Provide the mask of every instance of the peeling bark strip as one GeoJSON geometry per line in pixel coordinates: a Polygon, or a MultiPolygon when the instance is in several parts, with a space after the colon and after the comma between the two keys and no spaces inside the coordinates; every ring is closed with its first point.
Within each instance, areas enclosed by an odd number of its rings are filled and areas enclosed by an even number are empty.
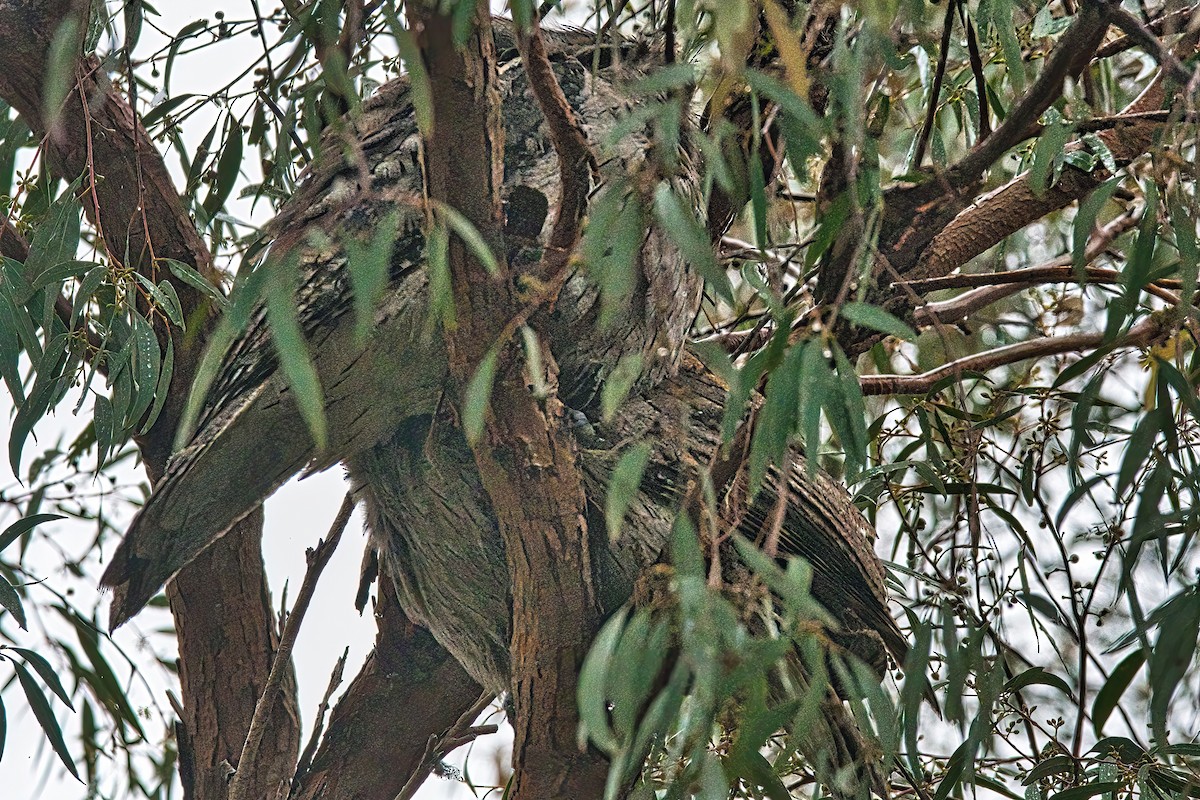
{"type": "MultiPolygon", "coordinates": [[[[575,750],[577,675],[599,617],[584,515],[585,498],[573,443],[562,422],[564,409],[556,396],[555,366],[545,345],[545,375],[539,377],[551,392],[542,401],[532,395],[522,353],[507,336],[508,321],[523,310],[503,264],[503,281],[493,280],[461,241],[453,240],[448,258],[456,306],[469,310],[456,330],[444,332],[460,411],[477,368],[494,346],[499,363],[483,436],[471,447],[505,547],[512,586],[511,693],[515,709],[514,777],[509,796],[518,800],[555,797],[602,797],[607,765],[599,754],[575,750]]],[[[427,202],[449,205],[474,225],[494,253],[501,253],[503,128],[490,18],[485,7],[477,12],[472,33],[461,47],[454,46],[451,18],[414,2],[407,10],[430,79],[434,133],[422,140],[427,202]]],[[[536,33],[521,40],[532,83],[543,82],[534,92],[551,121],[552,136],[564,175],[574,176],[566,190],[579,183],[576,170],[587,165],[582,137],[566,109],[554,107],[561,96],[547,60],[536,33]]],[[[560,206],[552,241],[562,262],[578,237],[585,191],[571,193],[560,206]]]]}

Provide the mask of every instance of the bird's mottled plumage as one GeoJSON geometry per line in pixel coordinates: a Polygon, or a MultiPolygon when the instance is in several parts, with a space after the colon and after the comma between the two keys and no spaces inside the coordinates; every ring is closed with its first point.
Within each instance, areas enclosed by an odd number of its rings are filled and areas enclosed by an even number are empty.
{"type": "MultiPolygon", "coordinates": [[[[510,585],[503,544],[469,449],[442,397],[448,369],[440,335],[428,321],[429,289],[422,261],[425,245],[417,126],[407,83],[397,79],[363,104],[360,114],[326,135],[321,155],[295,196],[271,225],[273,259],[283,251],[299,259],[299,318],[322,383],[330,441],[319,454],[278,366],[265,313],[260,307],[228,350],[205,399],[195,436],[173,461],[116,552],[103,580],[115,589],[111,620],[116,626],[137,612],[175,573],[295,473],[343,461],[367,501],[369,529],[409,616],[428,627],[478,682],[498,691],[508,686],[510,585]],[[389,283],[366,346],[357,341],[345,241],[368,236],[389,219],[397,220],[389,283]]],[[[663,234],[651,228],[643,240],[631,300],[607,330],[597,330],[600,301],[597,287],[582,274],[571,277],[544,323],[560,370],[562,396],[584,419],[578,427],[596,586],[609,610],[628,600],[640,573],[660,558],[687,484],[714,456],[727,389],[695,359],[685,356],[684,338],[699,305],[700,281],[663,234]],[[632,440],[651,444],[650,462],[619,539],[610,542],[600,509],[620,448],[632,440]],[[595,423],[596,391],[624,355],[641,354],[644,367],[630,399],[612,422],[595,423]]],[[[741,519],[741,530],[753,537],[773,512],[777,487],[786,479],[789,497],[779,550],[807,558],[814,566],[813,593],[849,632],[874,631],[895,660],[903,659],[905,642],[889,613],[881,566],[871,549],[869,528],[843,489],[824,475],[809,475],[798,460],[785,475],[775,472],[741,519]]],[[[504,190],[513,203],[507,242],[510,261],[534,258],[557,201],[557,162],[524,74],[499,30],[506,133],[504,190]]],[[[649,134],[635,127],[614,141],[611,133],[631,108],[607,63],[597,73],[586,35],[571,32],[552,53],[558,78],[600,159],[603,191],[641,169],[651,150],[649,134]]],[[[881,651],[865,655],[880,668],[885,660],[881,651]]]]}
{"type": "MultiPolygon", "coordinates": [[[[418,131],[406,78],[383,86],[354,117],[325,135],[320,156],[298,191],[268,228],[275,239],[270,259],[286,251],[297,258],[299,272],[298,315],[324,390],[329,446],[318,454],[278,365],[265,310],[259,307],[232,344],[206,394],[194,437],[173,459],[148,504],[136,518],[103,578],[115,591],[111,620],[116,626],[140,609],[176,571],[298,471],[324,469],[389,437],[406,418],[432,412],[445,382],[446,364],[440,336],[428,323],[428,284],[422,264],[425,243],[418,131]],[[376,314],[376,329],[365,347],[355,340],[351,286],[345,244],[349,237],[367,238],[388,219],[397,219],[389,288],[376,314]]],[[[639,268],[642,280],[627,311],[603,337],[593,333],[600,306],[597,286],[580,274],[569,280],[549,322],[565,387],[586,402],[622,356],[636,351],[644,356],[643,381],[650,384],[673,370],[699,296],[699,280],[688,270],[678,270],[679,257],[663,236],[647,233],[639,268]]],[[[640,168],[650,143],[644,130],[634,130],[613,143],[605,141],[631,105],[612,83],[612,69],[598,73],[560,47],[554,51],[556,75],[601,158],[601,174],[624,176],[640,168]]],[[[509,60],[501,64],[506,127],[505,168],[506,192],[519,186],[557,201],[557,163],[541,117],[512,48],[500,47],[509,60]]],[[[578,47],[577,32],[566,43],[578,47]]]]}

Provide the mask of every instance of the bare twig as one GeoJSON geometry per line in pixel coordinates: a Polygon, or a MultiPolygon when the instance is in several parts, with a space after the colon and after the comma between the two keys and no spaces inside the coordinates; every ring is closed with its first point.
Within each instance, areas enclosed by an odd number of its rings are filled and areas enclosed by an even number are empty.
{"type": "MultiPolygon", "coordinates": [[[[953,288],[972,288],[976,290],[945,301],[927,303],[914,309],[914,318],[918,325],[933,324],[936,319],[948,325],[999,300],[1037,284],[1079,281],[1081,277],[1087,282],[1105,284],[1120,284],[1124,278],[1118,270],[1089,267],[1082,270],[1075,270],[1070,256],[1063,256],[1040,266],[994,273],[955,275],[909,281],[898,281],[895,285],[921,294],[953,288]]],[[[1085,251],[1085,262],[1091,262],[1105,251],[1113,240],[1134,226],[1139,218],[1135,213],[1126,212],[1107,224],[1090,239],[1085,251]]],[[[1172,305],[1178,305],[1180,298],[1170,290],[1183,288],[1179,280],[1161,279],[1144,286],[1145,291],[1172,305]]]]}
{"type": "MultiPolygon", "coordinates": [[[[1080,273],[1069,266],[1033,268],[989,275],[971,276],[961,276],[974,278],[992,277],[1004,279],[981,287],[947,301],[929,303],[914,310],[914,317],[918,325],[930,325],[935,318],[944,324],[952,324],[989,305],[1037,284],[1078,281],[1080,273]]],[[[1123,275],[1117,270],[1089,267],[1082,271],[1088,283],[1112,285],[1123,283],[1123,275]]],[[[1180,304],[1180,297],[1161,285],[1163,282],[1147,284],[1143,290],[1173,306],[1180,304]]]]}
{"type": "Polygon", "coordinates": [[[1113,25],[1120,29],[1137,44],[1149,52],[1159,64],[1161,68],[1175,80],[1186,86],[1192,81],[1194,76],[1181,62],[1178,57],[1155,36],[1143,23],[1117,3],[1105,3],[1103,6],[1105,18],[1113,25]]]}
{"type": "Polygon", "coordinates": [[[331,673],[327,687],[318,707],[317,714],[310,737],[303,750],[298,761],[292,782],[293,790],[302,783],[310,768],[324,729],[324,720],[330,708],[330,702],[334,693],[342,681],[349,650],[348,645],[336,663],[331,673]]]}
{"type": "Polygon", "coordinates": [[[939,55],[925,118],[917,140],[912,163],[913,168],[919,167],[924,159],[925,153],[934,124],[946,68],[953,25],[956,0],[947,0],[947,4],[940,45],[939,55]]]}
{"type": "Polygon", "coordinates": [[[940,381],[951,377],[960,378],[964,372],[981,372],[1035,358],[1094,349],[1104,346],[1112,349],[1144,347],[1162,336],[1171,326],[1159,315],[1152,315],[1133,327],[1124,335],[1107,344],[1105,333],[1076,334],[1067,336],[1026,341],[958,359],[935,369],[915,375],[884,374],[863,377],[860,382],[864,395],[925,394],[940,381]]]}
{"type": "MultiPolygon", "coordinates": [[[[1144,26],[1147,31],[1155,36],[1174,33],[1186,28],[1192,16],[1198,11],[1198,6],[1190,6],[1162,16],[1148,23],[1144,26]]],[[[1126,35],[1112,41],[1099,48],[1094,56],[1099,59],[1108,58],[1132,48],[1137,45],[1136,38],[1126,35]]]]}
{"type": "Polygon", "coordinates": [[[461,715],[455,724],[439,735],[430,736],[425,753],[418,767],[409,778],[394,800],[411,800],[423,784],[439,761],[455,749],[469,743],[480,736],[496,733],[498,725],[486,725],[476,726],[472,724],[494,699],[495,695],[485,690],[471,707],[461,715]]]}
{"type": "Polygon", "coordinates": [[[593,174],[597,170],[596,159],[553,71],[541,32],[540,25],[536,19],[530,29],[517,31],[517,42],[523,65],[536,100],[546,120],[551,141],[557,155],[561,186],[561,197],[543,262],[544,276],[554,275],[565,265],[580,236],[593,174]]]}
{"type": "Polygon", "coordinates": [[[266,684],[256,705],[247,736],[237,763],[237,770],[233,776],[229,791],[229,800],[250,800],[257,759],[275,701],[281,687],[298,633],[322,572],[336,548],[358,501],[353,492],[348,491],[327,535],[305,554],[308,567],[295,604],[288,617],[271,665],[266,684]]]}

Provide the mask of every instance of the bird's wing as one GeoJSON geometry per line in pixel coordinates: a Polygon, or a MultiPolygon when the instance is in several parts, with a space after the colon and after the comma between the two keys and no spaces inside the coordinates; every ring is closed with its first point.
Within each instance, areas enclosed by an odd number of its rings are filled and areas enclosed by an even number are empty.
{"type": "MultiPolygon", "coordinates": [[[[328,448],[318,454],[279,366],[264,306],[254,308],[224,356],[200,408],[196,433],[175,457],[119,547],[102,581],[116,591],[110,619],[115,626],[135,614],[170,577],[298,471],[323,469],[390,435],[406,416],[432,412],[446,371],[439,336],[427,337],[428,286],[422,264],[425,245],[418,130],[407,80],[402,78],[385,85],[352,117],[330,127],[307,179],[268,228],[273,243],[260,272],[285,258],[297,260],[298,275],[297,315],[324,392],[328,448]],[[354,339],[354,304],[346,241],[374,239],[384,222],[397,225],[390,263],[390,282],[366,347],[354,339]]],[[[598,296],[595,286],[581,276],[572,277],[550,316],[552,344],[565,387],[573,377],[588,397],[627,353],[640,352],[644,361],[643,373],[650,381],[670,371],[699,298],[699,281],[690,270],[662,269],[661,259],[679,257],[663,236],[652,235],[636,267],[640,282],[627,304],[625,326],[597,331],[598,296]]],[[[556,59],[555,71],[593,146],[601,149],[602,173],[623,178],[647,158],[646,126],[611,136],[629,111],[629,101],[610,81],[576,58],[556,59]]],[[[502,46],[500,70],[507,132],[504,159],[506,196],[518,185],[557,203],[559,167],[525,74],[515,67],[516,50],[502,46]]],[[[559,36],[558,51],[569,56],[578,43],[559,36]]],[[[538,252],[536,237],[516,259],[538,252]]],[[[497,26],[498,44],[511,33],[497,26]]]]}
{"type": "MultiPolygon", "coordinates": [[[[406,414],[428,411],[440,381],[438,348],[423,335],[427,285],[420,261],[424,244],[416,198],[420,196],[420,171],[415,159],[417,131],[405,81],[397,81],[366,103],[348,131],[330,130],[323,139],[322,154],[302,187],[269,228],[277,243],[288,236],[299,266],[298,320],[305,334],[325,396],[329,447],[318,454],[277,360],[263,307],[256,308],[225,354],[201,407],[197,428],[189,443],[177,453],[115,553],[101,581],[115,590],[110,616],[114,628],[136,613],[175,573],[301,469],[327,467],[378,439],[406,414]],[[377,328],[365,344],[356,340],[345,240],[366,235],[400,211],[390,265],[392,282],[382,306],[376,312],[377,328]],[[346,149],[348,135],[358,144],[346,149]]],[[[278,246],[268,258],[282,257],[278,246]]]]}

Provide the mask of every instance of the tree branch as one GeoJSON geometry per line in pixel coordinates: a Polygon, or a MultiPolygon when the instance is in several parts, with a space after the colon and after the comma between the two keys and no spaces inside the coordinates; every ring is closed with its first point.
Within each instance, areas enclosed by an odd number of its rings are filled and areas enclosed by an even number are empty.
{"type": "Polygon", "coordinates": [[[1061,95],[1065,79],[1069,76],[1076,75],[1086,67],[1107,30],[1108,22],[1096,7],[1097,3],[1087,2],[1077,14],[1045,60],[1042,70],[1023,98],[1010,108],[1003,122],[991,135],[984,139],[963,159],[947,170],[946,180],[951,188],[961,188],[972,184],[1005,152],[1023,138],[1025,129],[1036,120],[1061,95]]]}
{"type": "MultiPolygon", "coordinates": [[[[1102,167],[1087,173],[1067,164],[1063,169],[1058,182],[1039,193],[1033,188],[1028,171],[1021,174],[1005,185],[982,197],[959,214],[934,237],[915,266],[904,275],[916,280],[947,275],[1014,232],[1050,213],[1083,198],[1110,176],[1102,167]]],[[[1166,100],[1164,79],[1161,73],[1135,101],[1120,114],[1138,121],[1098,134],[1120,164],[1132,161],[1150,148],[1160,124],[1155,119],[1140,119],[1140,114],[1161,109],[1166,100]]]]}
{"type": "Polygon", "coordinates": [[[237,770],[233,777],[229,790],[229,800],[251,800],[259,768],[258,761],[263,740],[276,699],[286,676],[291,673],[291,653],[307,610],[321,575],[338,544],[357,502],[353,493],[348,491],[326,537],[307,553],[307,570],[294,606],[287,618],[282,635],[274,656],[266,683],[256,705],[245,742],[237,761],[237,770]]]}
{"type": "Polygon", "coordinates": [[[863,377],[859,380],[864,395],[926,394],[938,383],[948,378],[963,379],[965,372],[981,372],[1032,359],[1105,347],[1109,349],[1144,347],[1165,335],[1172,327],[1159,315],[1152,315],[1136,325],[1122,336],[1106,344],[1105,333],[1076,334],[1060,337],[1026,341],[958,359],[935,369],[916,375],[883,374],[863,377]]]}
{"type": "MultiPolygon", "coordinates": [[[[466,309],[456,330],[444,331],[459,408],[465,410],[478,369],[490,359],[496,370],[483,434],[470,445],[504,544],[512,592],[510,656],[511,695],[515,709],[514,776],[509,796],[516,800],[550,797],[597,798],[603,795],[607,763],[597,752],[578,753],[575,740],[578,717],[575,698],[578,672],[599,618],[584,514],[585,500],[573,442],[562,423],[564,409],[556,394],[556,367],[544,340],[539,344],[543,358],[542,375],[527,378],[524,356],[504,334],[508,321],[527,311],[509,274],[496,281],[461,243],[452,239],[448,260],[456,306],[466,309]],[[528,387],[530,379],[549,388],[546,398],[535,398],[528,387]]],[[[474,29],[462,46],[455,46],[452,20],[430,1],[405,7],[431,82],[434,137],[425,132],[422,151],[427,201],[454,207],[473,225],[494,253],[503,253],[500,194],[504,131],[490,18],[482,6],[475,16],[474,29]]],[[[544,56],[532,35],[523,48],[535,74],[530,76],[551,128],[564,174],[564,188],[576,194],[562,197],[552,241],[563,260],[576,239],[584,198],[577,194],[585,161],[581,139],[560,106],[544,56]]]]}
{"type": "Polygon", "coordinates": [[[447,730],[472,704],[482,691],[452,656],[424,629],[413,625],[400,609],[390,577],[379,581],[375,613],[378,625],[375,648],[334,708],[327,731],[309,769],[295,777],[291,800],[324,800],[328,798],[357,798],[361,800],[395,800],[410,775],[420,771],[430,732],[447,730]],[[398,709],[403,711],[403,724],[398,724],[398,709]]]}
{"type": "MultiPolygon", "coordinates": [[[[63,20],[84,20],[92,4],[83,0],[0,0],[0,96],[20,113],[36,136],[44,138],[50,170],[68,181],[87,173],[85,188],[93,200],[84,207],[114,260],[157,282],[164,277],[172,281],[190,331],[187,338],[154,314],[151,319],[161,340],[174,336],[175,366],[167,399],[155,424],[147,434],[135,436],[152,483],[162,475],[171,452],[176,426],[204,346],[204,331],[213,311],[207,298],[192,286],[159,273],[158,260],[166,257],[189,264],[218,284],[211,257],[170,178],[164,162],[127,102],[114,91],[95,56],[83,58],[70,72],[78,82],[66,96],[53,137],[49,135],[44,86],[51,44],[63,20]]],[[[240,750],[270,661],[275,635],[260,548],[262,514],[253,512],[179,574],[166,589],[179,639],[179,671],[183,704],[181,748],[191,755],[180,763],[184,795],[195,800],[224,800],[227,787],[219,766],[240,750]]],[[[294,765],[300,732],[294,695],[287,695],[275,708],[271,759],[263,764],[255,793],[286,780],[294,765]]]]}
{"type": "Polygon", "coordinates": [[[586,137],[555,77],[544,43],[539,22],[535,19],[529,30],[517,30],[516,37],[523,65],[539,107],[546,120],[552,144],[557,154],[561,193],[554,224],[543,261],[542,278],[546,279],[562,270],[579,239],[591,184],[591,177],[597,169],[596,160],[587,142],[586,137]]]}
{"type": "MultiPolygon", "coordinates": [[[[1154,36],[1173,34],[1186,29],[1192,17],[1197,11],[1198,6],[1190,6],[1161,16],[1145,25],[1145,29],[1154,36]]],[[[1133,37],[1126,35],[1105,44],[1096,51],[1095,58],[1100,59],[1109,58],[1136,46],[1137,42],[1133,37]]]]}
{"type": "Polygon", "coordinates": [[[1182,85],[1188,86],[1195,77],[1181,62],[1177,56],[1165,45],[1139,20],[1122,7],[1118,2],[1103,4],[1104,14],[1110,23],[1120,29],[1133,41],[1151,54],[1166,74],[1182,85]]]}
{"type": "Polygon", "coordinates": [[[455,749],[474,740],[480,736],[496,732],[498,725],[473,726],[474,721],[490,705],[494,698],[493,693],[485,691],[453,724],[439,735],[431,735],[418,769],[414,770],[400,792],[396,795],[395,800],[411,800],[435,767],[444,757],[455,749]]]}

